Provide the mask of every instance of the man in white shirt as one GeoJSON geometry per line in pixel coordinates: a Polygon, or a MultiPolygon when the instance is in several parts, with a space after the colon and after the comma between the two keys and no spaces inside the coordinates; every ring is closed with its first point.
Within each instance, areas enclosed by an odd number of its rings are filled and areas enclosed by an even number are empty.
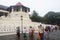
{"type": "Polygon", "coordinates": [[[39,28],[41,37],[41,40],[44,40],[44,26],[43,28],[42,24],[37,28],[39,28]]]}

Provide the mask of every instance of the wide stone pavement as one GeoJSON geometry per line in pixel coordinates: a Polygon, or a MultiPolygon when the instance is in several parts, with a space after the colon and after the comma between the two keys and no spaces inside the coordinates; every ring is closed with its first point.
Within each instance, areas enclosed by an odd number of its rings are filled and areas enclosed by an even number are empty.
{"type": "Polygon", "coordinates": [[[49,33],[49,39],[52,40],[60,40],[60,30],[56,30],[56,31],[49,33]]]}
{"type": "MultiPolygon", "coordinates": [[[[56,30],[58,31],[50,32],[49,35],[49,40],[60,40],[60,30],[56,30]]],[[[12,35],[4,36],[0,36],[0,40],[18,40],[16,34],[12,35]]],[[[21,38],[19,39],[23,40],[23,35],[21,33],[21,38]]],[[[34,40],[36,40],[36,34],[34,34],[35,36],[34,35],[34,40]]],[[[29,40],[29,37],[27,33],[27,40],[29,40]]]]}

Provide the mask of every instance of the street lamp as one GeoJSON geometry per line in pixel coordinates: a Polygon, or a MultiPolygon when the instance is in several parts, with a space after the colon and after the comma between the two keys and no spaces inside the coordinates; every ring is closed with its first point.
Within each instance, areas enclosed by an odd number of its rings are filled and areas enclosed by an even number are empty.
{"type": "Polygon", "coordinates": [[[22,34],[23,32],[23,16],[21,14],[21,24],[22,34]]]}

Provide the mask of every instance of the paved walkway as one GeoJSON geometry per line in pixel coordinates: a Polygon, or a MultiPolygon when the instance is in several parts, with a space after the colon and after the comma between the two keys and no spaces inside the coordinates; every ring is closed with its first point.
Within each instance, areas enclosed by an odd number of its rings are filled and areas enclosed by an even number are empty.
{"type": "Polygon", "coordinates": [[[50,38],[50,40],[60,40],[60,30],[56,30],[58,31],[51,32],[49,36],[50,38]]]}
{"type": "MultiPolygon", "coordinates": [[[[57,30],[57,31],[51,32],[49,33],[49,40],[60,40],[60,30],[57,30]]],[[[16,35],[0,36],[0,40],[18,40],[16,35]]],[[[23,38],[21,33],[21,40],[23,40],[23,38]]],[[[35,38],[34,40],[36,40],[36,36],[34,36],[35,38]]],[[[27,40],[29,40],[29,37],[27,37],[27,40]]],[[[27,35],[28,36],[28,34],[27,35]]],[[[35,34],[34,34],[35,35],[35,34]]]]}

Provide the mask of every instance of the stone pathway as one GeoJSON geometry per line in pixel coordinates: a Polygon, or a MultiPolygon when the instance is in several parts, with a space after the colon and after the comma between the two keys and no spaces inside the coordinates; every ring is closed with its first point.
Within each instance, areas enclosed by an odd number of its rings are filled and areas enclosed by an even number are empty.
{"type": "MultiPolygon", "coordinates": [[[[50,32],[49,35],[49,40],[60,40],[60,30],[56,30],[58,31],[50,32]]],[[[9,35],[7,36],[0,36],[0,40],[18,40],[16,35],[9,35]]],[[[33,40],[36,40],[36,34],[34,34],[35,36],[34,37],[35,39],[33,40]]],[[[29,37],[27,33],[28,38],[27,36],[27,40],[29,40],[29,37]]],[[[21,36],[21,40],[23,40],[22,34],[21,36]]]]}
{"type": "Polygon", "coordinates": [[[50,40],[60,40],[60,30],[59,30],[52,32],[49,34],[50,40]]]}

